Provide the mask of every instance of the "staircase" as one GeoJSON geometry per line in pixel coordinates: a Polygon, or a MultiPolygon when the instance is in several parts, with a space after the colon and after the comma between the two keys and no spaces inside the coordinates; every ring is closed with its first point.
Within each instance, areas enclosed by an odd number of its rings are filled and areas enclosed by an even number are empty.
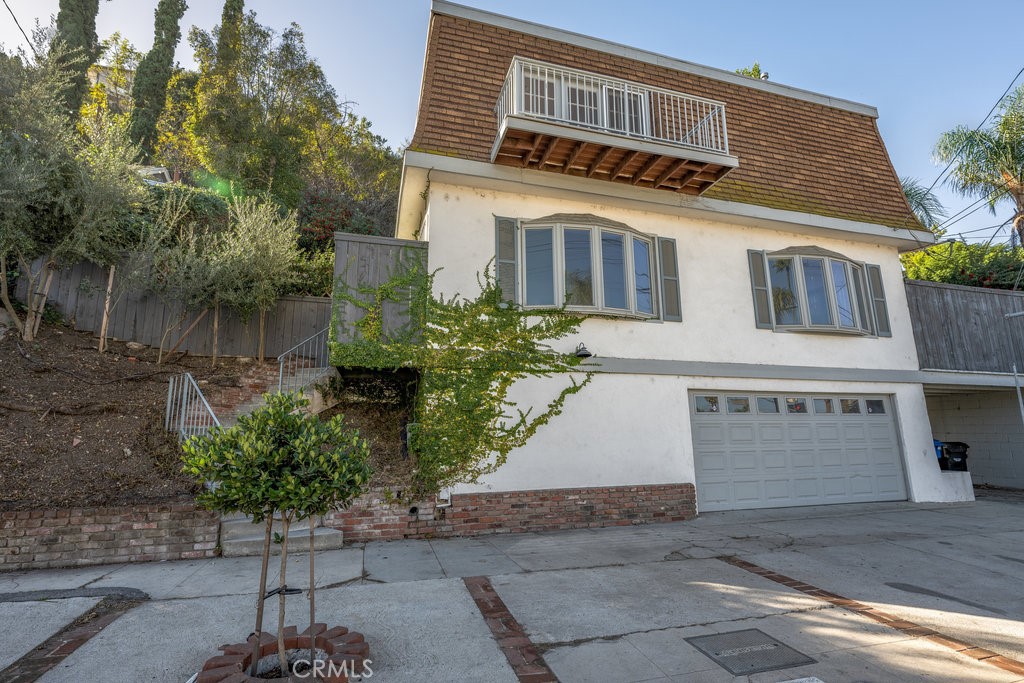
{"type": "MultiPolygon", "coordinates": [[[[255,524],[246,516],[239,514],[222,516],[220,528],[220,541],[222,557],[254,556],[261,554],[265,535],[265,527],[263,523],[255,524]]],[[[316,519],[314,523],[314,548],[319,551],[343,548],[343,531],[322,526],[322,520],[316,519]]],[[[288,535],[289,552],[308,550],[310,519],[290,524],[288,535]]],[[[284,529],[279,521],[274,521],[273,532],[279,535],[284,529]]],[[[275,555],[280,554],[281,545],[274,542],[271,546],[271,553],[275,555]]]]}
{"type": "Polygon", "coordinates": [[[202,389],[212,410],[224,427],[235,425],[239,416],[246,414],[263,404],[262,394],[277,391],[279,382],[279,367],[277,363],[268,362],[264,363],[255,362],[240,372],[237,384],[230,386],[220,386],[201,382],[202,389]]]}

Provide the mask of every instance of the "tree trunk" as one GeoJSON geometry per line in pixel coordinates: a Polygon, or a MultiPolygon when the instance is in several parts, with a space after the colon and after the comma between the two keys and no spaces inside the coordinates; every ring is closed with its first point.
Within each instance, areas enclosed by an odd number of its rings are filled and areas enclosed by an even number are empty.
{"type": "Polygon", "coordinates": [[[8,275],[8,268],[6,255],[0,254],[0,298],[7,312],[19,335],[23,334],[23,325],[14,308],[9,296],[8,285],[7,281],[8,275]]]}
{"type": "Polygon", "coordinates": [[[259,313],[259,343],[258,354],[260,363],[264,362],[265,352],[265,328],[266,310],[261,309],[259,313]]]}
{"type": "MultiPolygon", "coordinates": [[[[25,327],[22,331],[22,341],[34,341],[39,333],[39,326],[43,319],[43,311],[46,307],[46,299],[50,291],[50,285],[53,281],[53,268],[48,260],[41,270],[29,281],[28,310],[25,315],[25,327]],[[34,286],[42,284],[42,289],[38,289],[34,286]],[[42,280],[45,272],[46,278],[42,280]]],[[[32,265],[23,262],[22,269],[31,268],[32,265]]]]}
{"type": "Polygon", "coordinates": [[[252,658],[250,669],[250,676],[256,676],[256,669],[260,655],[262,631],[270,550],[272,539],[273,514],[269,514],[266,521],[265,535],[262,554],[261,571],[257,607],[256,624],[254,634],[252,658]]]}
{"type": "Polygon", "coordinates": [[[279,663],[281,668],[282,676],[287,677],[289,674],[284,635],[285,610],[286,606],[286,596],[285,592],[286,586],[287,553],[288,535],[290,521],[287,513],[282,513],[282,532],[280,577],[279,584],[280,588],[279,599],[278,629],[277,631],[279,663]]]}
{"type": "Polygon", "coordinates": [[[100,332],[99,347],[99,352],[104,353],[107,345],[106,342],[110,316],[113,286],[116,265],[111,265],[109,269],[108,281],[104,301],[104,308],[100,332]]]}
{"type": "MultiPolygon", "coordinates": [[[[176,351],[188,336],[195,328],[202,319],[209,313],[209,309],[202,311],[179,338],[171,349],[167,353],[168,356],[176,351]]],[[[164,338],[173,329],[180,325],[187,313],[183,312],[177,323],[173,327],[168,329],[165,333],[164,338]]],[[[158,363],[162,360],[162,348],[164,340],[162,337],[161,342],[161,354],[158,363]]]]}
{"type": "Polygon", "coordinates": [[[220,307],[217,303],[214,308],[213,331],[213,340],[212,359],[211,363],[214,368],[217,362],[218,350],[219,324],[219,317],[220,307]]]}
{"type": "Polygon", "coordinates": [[[309,519],[309,589],[308,593],[309,601],[309,623],[310,645],[310,666],[312,667],[315,660],[315,639],[313,635],[313,628],[315,621],[315,582],[314,559],[314,544],[315,540],[314,529],[314,519],[311,515],[309,519]]]}

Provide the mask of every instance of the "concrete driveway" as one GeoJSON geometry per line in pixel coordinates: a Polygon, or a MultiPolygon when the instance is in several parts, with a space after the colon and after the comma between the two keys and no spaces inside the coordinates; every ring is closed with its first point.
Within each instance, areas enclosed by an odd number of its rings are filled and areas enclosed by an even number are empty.
{"type": "MultiPolygon", "coordinates": [[[[319,620],[362,631],[370,644],[375,682],[424,681],[793,681],[1024,681],[1024,494],[982,495],[977,503],[958,505],[869,504],[707,514],[685,523],[429,541],[384,542],[318,554],[319,620]]],[[[0,620],[19,627],[3,629],[0,646],[0,680],[32,680],[13,676],[60,640],[51,639],[42,651],[37,646],[81,615],[91,613],[105,594],[130,587],[147,593],[150,599],[123,607],[102,630],[61,653],[40,680],[46,683],[89,681],[186,681],[218,644],[242,640],[250,631],[259,562],[255,557],[113,566],[0,575],[0,620]]],[[[305,586],[305,558],[293,558],[288,570],[291,585],[305,586]]],[[[306,599],[289,597],[289,622],[305,623],[306,599]]]]}

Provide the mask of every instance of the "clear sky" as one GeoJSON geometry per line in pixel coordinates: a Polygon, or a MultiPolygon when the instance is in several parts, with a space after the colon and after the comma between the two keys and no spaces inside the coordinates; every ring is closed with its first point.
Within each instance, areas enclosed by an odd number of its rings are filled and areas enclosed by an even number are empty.
{"type": "MultiPolygon", "coordinates": [[[[1024,64],[1018,33],[1024,22],[1024,2],[1013,0],[996,3],[955,0],[860,0],[854,1],[790,0],[771,3],[731,0],[702,3],[644,0],[626,3],[603,0],[461,0],[464,4],[720,68],[735,69],[758,60],[774,81],[873,105],[880,113],[879,126],[897,172],[931,183],[942,169],[931,161],[932,146],[942,132],[959,124],[976,126],[1024,64]]],[[[304,29],[310,51],[319,61],[339,94],[374,124],[374,129],[397,148],[410,138],[414,124],[429,10],[428,0],[248,0],[245,7],[256,11],[261,22],[279,29],[294,21],[304,29]]],[[[151,46],[154,0],[102,0],[97,22],[101,39],[118,29],[143,52],[151,46]]],[[[46,23],[57,10],[58,0],[6,0],[27,30],[37,18],[46,23]]],[[[210,28],[220,19],[221,0],[191,0],[182,25],[210,28]]],[[[994,218],[985,207],[949,227],[952,233],[994,226],[1011,215],[1006,206],[994,218]]],[[[9,48],[23,42],[6,8],[0,8],[0,42],[9,48]]],[[[951,215],[972,203],[939,186],[939,193],[951,215]]],[[[191,51],[183,37],[177,56],[182,65],[192,65],[191,51]]],[[[994,229],[964,235],[986,241],[994,229]]],[[[1004,240],[1009,233],[1004,229],[995,240],[1004,240]]]]}

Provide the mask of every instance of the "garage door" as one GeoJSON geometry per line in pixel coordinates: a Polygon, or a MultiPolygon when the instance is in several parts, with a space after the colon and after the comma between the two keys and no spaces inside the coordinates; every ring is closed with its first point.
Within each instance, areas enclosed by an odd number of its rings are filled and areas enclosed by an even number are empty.
{"type": "Polygon", "coordinates": [[[839,503],[906,500],[906,492],[892,403],[888,396],[757,393],[730,393],[702,391],[690,393],[698,504],[699,511],[777,507],[839,503]]]}

